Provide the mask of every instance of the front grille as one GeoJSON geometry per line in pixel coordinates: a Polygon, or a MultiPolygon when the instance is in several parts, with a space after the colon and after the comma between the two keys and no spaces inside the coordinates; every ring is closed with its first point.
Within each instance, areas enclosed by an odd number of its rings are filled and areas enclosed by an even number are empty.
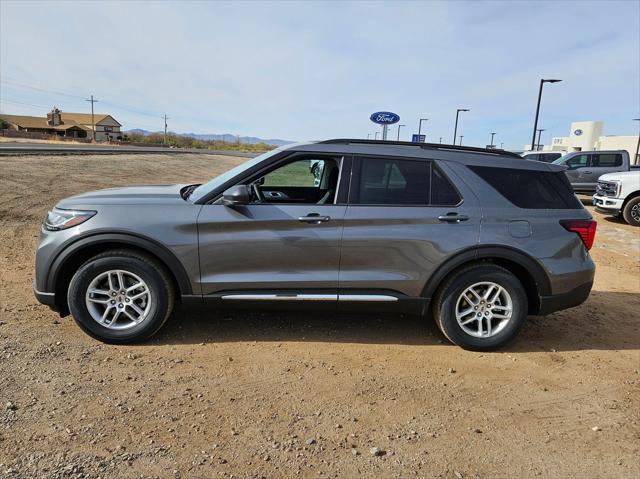
{"type": "Polygon", "coordinates": [[[598,181],[596,188],[596,194],[604,196],[615,197],[617,194],[617,184],[612,182],[602,181],[598,181]]]}

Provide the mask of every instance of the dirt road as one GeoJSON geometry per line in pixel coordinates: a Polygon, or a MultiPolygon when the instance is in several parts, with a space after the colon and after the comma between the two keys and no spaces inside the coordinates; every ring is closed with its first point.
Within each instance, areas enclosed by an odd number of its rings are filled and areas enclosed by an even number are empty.
{"type": "Polygon", "coordinates": [[[157,337],[142,346],[106,346],[84,335],[69,317],[63,319],[35,302],[31,291],[34,252],[41,220],[58,199],[81,191],[134,183],[199,182],[231,167],[241,159],[215,156],[102,156],[0,157],[0,478],[211,478],[215,477],[392,478],[526,478],[531,477],[640,478],[640,230],[596,214],[599,224],[593,256],[599,268],[590,300],[579,308],[528,321],[517,342],[504,351],[484,354],[467,352],[445,342],[434,325],[416,318],[290,314],[178,312],[157,337]]]}

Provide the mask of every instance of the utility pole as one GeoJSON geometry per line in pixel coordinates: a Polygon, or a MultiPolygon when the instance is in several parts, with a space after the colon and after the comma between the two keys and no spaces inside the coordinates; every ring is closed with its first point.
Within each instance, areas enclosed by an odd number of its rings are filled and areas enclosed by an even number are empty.
{"type": "Polygon", "coordinates": [[[90,99],[86,99],[85,101],[91,102],[91,108],[92,128],[92,141],[95,142],[96,140],[95,117],[94,119],[94,103],[98,102],[99,101],[94,99],[93,95],[91,95],[90,99]]]}
{"type": "Polygon", "coordinates": [[[164,117],[164,137],[163,142],[166,146],[167,134],[167,120],[169,119],[165,113],[164,117]]]}

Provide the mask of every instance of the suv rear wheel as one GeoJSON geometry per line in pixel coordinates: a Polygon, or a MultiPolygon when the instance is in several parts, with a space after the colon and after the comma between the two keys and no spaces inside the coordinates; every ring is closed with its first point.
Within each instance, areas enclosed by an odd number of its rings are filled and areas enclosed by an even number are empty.
{"type": "Polygon", "coordinates": [[[103,253],[89,260],[80,267],[71,280],[68,291],[68,305],[75,321],[85,332],[95,338],[108,343],[125,343],[143,340],[149,337],[159,330],[168,318],[172,310],[174,302],[174,291],[170,280],[163,266],[147,256],[126,250],[116,250],[103,253]]]}
{"type": "Polygon", "coordinates": [[[466,349],[481,351],[495,350],[505,345],[513,339],[524,323],[527,312],[527,299],[526,294],[519,280],[509,271],[496,265],[474,265],[457,272],[450,277],[437,295],[434,307],[434,315],[441,331],[450,341],[466,349]]]}

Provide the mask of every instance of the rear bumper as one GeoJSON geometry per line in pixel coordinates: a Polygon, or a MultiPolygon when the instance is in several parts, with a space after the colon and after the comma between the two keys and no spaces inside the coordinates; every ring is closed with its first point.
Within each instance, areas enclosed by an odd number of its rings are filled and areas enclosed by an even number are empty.
{"type": "Polygon", "coordinates": [[[558,311],[574,307],[583,303],[588,297],[592,288],[593,281],[587,282],[568,292],[560,294],[540,297],[540,308],[538,314],[541,315],[546,315],[558,311]]]}

